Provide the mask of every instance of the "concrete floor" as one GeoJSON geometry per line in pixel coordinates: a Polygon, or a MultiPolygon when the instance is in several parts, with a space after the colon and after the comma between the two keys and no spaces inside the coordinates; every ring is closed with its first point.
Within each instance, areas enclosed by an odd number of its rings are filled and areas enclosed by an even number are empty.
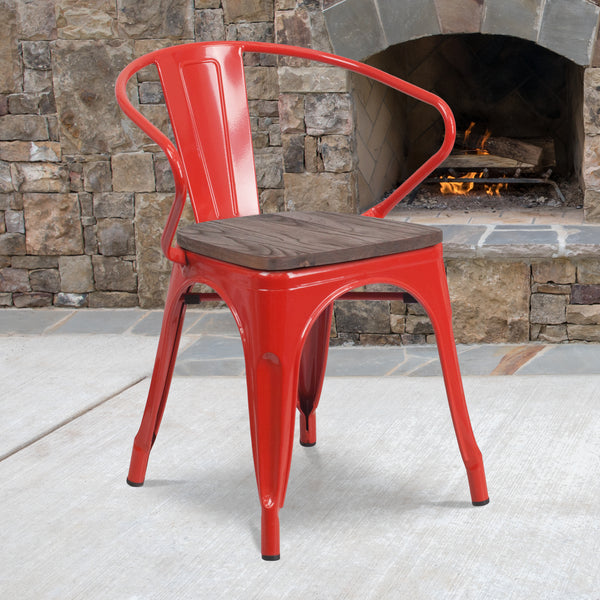
{"type": "MultiPolygon", "coordinates": [[[[139,311],[24,312],[0,311],[0,491],[1,504],[0,597],[11,599],[321,599],[463,599],[600,599],[600,402],[599,347],[592,345],[545,347],[507,376],[465,375],[464,380],[473,426],[485,459],[491,503],[473,508],[450,422],[442,383],[427,347],[420,351],[430,369],[423,375],[386,369],[391,358],[379,349],[332,349],[332,364],[319,411],[319,442],[314,448],[295,447],[286,505],[281,514],[282,559],[276,563],[263,563],[259,552],[260,520],[249,441],[244,378],[239,375],[190,376],[192,368],[235,361],[232,332],[212,314],[201,331],[192,331],[207,315],[202,313],[189,327],[183,342],[181,361],[143,488],[131,488],[125,484],[131,444],[141,417],[156,345],[152,314],[139,311]],[[371,352],[374,376],[350,376],[371,352]],[[209,340],[217,350],[212,358],[198,349],[209,340]]],[[[516,356],[514,347],[463,347],[463,372],[494,373],[507,355],[516,356]]]]}

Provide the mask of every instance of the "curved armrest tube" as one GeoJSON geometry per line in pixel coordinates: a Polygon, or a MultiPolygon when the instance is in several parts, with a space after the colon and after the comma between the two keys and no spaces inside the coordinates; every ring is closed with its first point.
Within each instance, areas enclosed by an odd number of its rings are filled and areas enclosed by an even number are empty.
{"type": "Polygon", "coordinates": [[[440,113],[444,123],[444,139],[440,148],[397,188],[394,192],[364,213],[365,216],[383,218],[391,211],[393,207],[418,185],[446,159],[454,146],[456,135],[456,124],[451,110],[447,103],[438,96],[424,89],[376,68],[357,61],[332,54],[299,47],[257,42],[240,42],[244,50],[248,51],[272,53],[300,57],[344,68],[377,81],[395,89],[409,96],[432,106],[440,113]]]}
{"type": "Polygon", "coordinates": [[[184,251],[176,245],[173,247],[173,241],[184,206],[187,194],[183,164],[177,148],[162,132],[147,119],[133,106],[128,97],[126,88],[129,80],[140,69],[154,62],[151,53],[130,63],[119,75],[116,81],[115,90],[116,98],[123,112],[155,142],[159,145],[166,155],[174,177],[175,185],[175,195],[161,239],[161,247],[166,257],[171,261],[185,264],[186,260],[184,251]]]}

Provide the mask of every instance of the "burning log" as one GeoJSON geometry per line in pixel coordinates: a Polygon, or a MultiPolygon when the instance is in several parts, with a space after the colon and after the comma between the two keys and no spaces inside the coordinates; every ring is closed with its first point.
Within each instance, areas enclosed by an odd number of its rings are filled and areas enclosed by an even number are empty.
{"type": "Polygon", "coordinates": [[[526,165],[538,166],[542,155],[543,149],[540,145],[523,141],[515,138],[489,136],[485,139],[472,136],[468,136],[466,139],[458,137],[458,144],[467,150],[479,150],[485,153],[499,157],[512,159],[517,162],[526,165]]]}
{"type": "Polygon", "coordinates": [[[454,151],[441,166],[449,173],[438,178],[440,190],[443,194],[466,195],[478,185],[483,185],[486,195],[500,195],[500,191],[507,187],[507,183],[545,183],[555,186],[558,195],[564,200],[563,196],[554,182],[548,179],[551,169],[541,178],[537,177],[541,172],[556,165],[554,142],[551,138],[531,139],[521,139],[505,137],[493,137],[488,130],[483,136],[471,135],[476,123],[472,123],[465,132],[459,133],[454,151]],[[490,170],[499,172],[490,178],[490,170]],[[520,176],[522,172],[528,175],[524,178],[520,176]],[[464,171],[460,176],[457,171],[464,171]]]}
{"type": "Polygon", "coordinates": [[[514,169],[519,168],[529,172],[555,166],[554,141],[550,138],[521,140],[515,138],[491,136],[488,131],[484,136],[471,135],[471,128],[457,136],[456,148],[443,166],[447,168],[472,169],[514,169]]]}
{"type": "Polygon", "coordinates": [[[536,165],[520,162],[512,158],[508,158],[491,154],[470,154],[459,151],[455,151],[447,158],[441,167],[448,168],[478,170],[487,168],[492,169],[514,169],[518,168],[525,169],[534,169],[536,165]]]}
{"type": "Polygon", "coordinates": [[[542,168],[552,168],[556,166],[555,144],[553,138],[543,138],[539,139],[528,139],[528,143],[537,145],[542,148],[542,152],[538,166],[542,168]]]}

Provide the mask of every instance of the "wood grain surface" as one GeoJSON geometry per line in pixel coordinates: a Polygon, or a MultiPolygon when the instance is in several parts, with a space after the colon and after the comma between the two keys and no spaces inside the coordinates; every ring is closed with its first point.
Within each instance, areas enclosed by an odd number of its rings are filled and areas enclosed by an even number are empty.
{"type": "Polygon", "coordinates": [[[442,231],[428,226],[353,215],[321,212],[290,212],[247,216],[193,224],[180,230],[177,239],[180,246],[188,251],[250,268],[265,270],[285,270],[347,262],[415,250],[442,242],[442,231]]]}

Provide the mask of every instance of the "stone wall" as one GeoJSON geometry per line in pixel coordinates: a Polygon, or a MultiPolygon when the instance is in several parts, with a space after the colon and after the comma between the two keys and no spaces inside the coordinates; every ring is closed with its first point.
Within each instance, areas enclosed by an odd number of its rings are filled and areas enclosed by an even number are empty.
{"type": "Polygon", "coordinates": [[[600,97],[598,93],[600,86],[600,67],[591,67],[586,69],[584,76],[584,103],[583,112],[584,144],[582,162],[582,174],[586,185],[585,196],[586,219],[590,222],[600,222],[600,97]]]}
{"type": "MultiPolygon", "coordinates": [[[[592,220],[600,203],[600,179],[597,174],[599,134],[598,68],[600,57],[595,31],[600,10],[591,0],[512,0],[501,5],[509,12],[497,11],[501,3],[479,0],[235,0],[0,0],[0,218],[0,306],[161,307],[170,268],[160,251],[159,238],[173,192],[173,182],[165,157],[120,111],[114,98],[114,82],[119,71],[135,57],[175,43],[224,39],[246,39],[308,46],[362,59],[402,41],[425,35],[479,31],[527,37],[534,30],[538,43],[561,53],[587,68],[583,127],[586,135],[585,165],[592,220]],[[586,43],[576,26],[582,14],[585,18],[586,43]],[[533,30],[513,31],[535,16],[533,30]],[[524,7],[529,7],[522,19],[507,18],[524,7]],[[552,25],[566,15],[567,30],[552,25]]],[[[260,200],[263,211],[314,209],[354,212],[372,203],[394,183],[388,176],[401,167],[389,166],[403,135],[389,137],[390,105],[370,88],[357,87],[353,99],[351,79],[327,67],[314,69],[293,59],[281,60],[261,55],[247,58],[247,73],[260,200]],[[388,157],[383,173],[368,172],[368,155],[388,157]],[[354,136],[356,118],[368,124],[354,136]]],[[[591,262],[574,262],[569,268],[527,259],[488,260],[450,256],[447,265],[459,342],[596,339],[599,279],[591,262]],[[557,282],[556,269],[565,273],[557,282]]],[[[365,343],[413,343],[431,340],[431,324],[418,306],[399,303],[341,303],[336,307],[335,340],[365,343]]],[[[137,95],[142,113],[168,134],[166,111],[155,71],[145,70],[137,78],[137,95]]]]}
{"type": "MultiPolygon", "coordinates": [[[[3,18],[0,24],[0,289],[0,306],[157,307],[163,303],[169,268],[159,249],[160,234],[174,186],[165,156],[120,113],[114,97],[114,82],[119,71],[131,60],[154,49],[181,42],[235,39],[288,43],[331,51],[319,0],[43,0],[0,0],[3,18]]],[[[356,212],[355,152],[351,145],[354,117],[347,76],[328,68],[310,69],[294,61],[256,55],[247,59],[247,73],[260,200],[264,211],[309,208],[356,212]]],[[[168,133],[166,110],[156,73],[147,69],[137,77],[140,111],[168,133]]]]}
{"type": "MultiPolygon", "coordinates": [[[[531,341],[556,343],[575,342],[600,342],[600,268],[596,259],[569,260],[565,258],[532,260],[508,260],[473,258],[451,258],[446,261],[447,274],[453,311],[453,324],[457,343],[523,343],[531,341]]],[[[435,338],[431,322],[420,305],[394,301],[346,301],[335,304],[332,344],[397,345],[433,343],[435,338]]],[[[387,290],[384,286],[374,287],[380,291],[387,290]]]]}

